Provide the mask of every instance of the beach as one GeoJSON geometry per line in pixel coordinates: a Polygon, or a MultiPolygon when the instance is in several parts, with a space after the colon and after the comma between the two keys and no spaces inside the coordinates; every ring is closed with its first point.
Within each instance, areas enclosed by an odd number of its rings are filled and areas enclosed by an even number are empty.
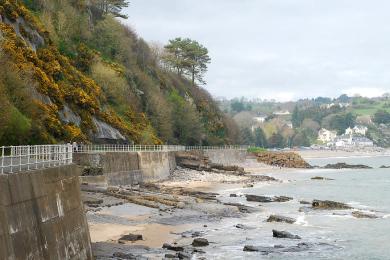
{"type": "MultiPolygon", "coordinates": [[[[209,172],[178,168],[168,180],[143,186],[117,188],[113,196],[97,192],[84,193],[88,196],[104,201],[98,204],[86,204],[87,216],[96,259],[112,259],[113,255],[120,259],[163,259],[169,257],[185,259],[256,259],[260,256],[275,259],[291,258],[296,259],[316,255],[326,258],[346,257],[341,253],[346,250],[353,256],[359,252],[358,248],[354,249],[360,241],[350,242],[343,237],[342,225],[350,224],[352,229],[362,223],[377,223],[379,228],[387,218],[389,209],[380,200],[375,202],[354,191],[356,185],[361,185],[360,181],[366,179],[368,171],[378,179],[383,177],[385,181],[390,181],[389,175],[384,175],[389,169],[379,169],[380,165],[390,161],[388,157],[374,155],[369,156],[374,169],[368,170],[287,169],[258,163],[253,157],[238,165],[246,170],[244,175],[227,172],[209,172]],[[311,203],[314,199],[341,201],[352,207],[347,210],[334,210],[318,211],[310,209],[311,203]],[[294,224],[267,222],[268,217],[274,214],[294,218],[294,224]],[[272,236],[273,229],[285,231],[299,235],[302,239],[294,239],[276,238],[272,236]],[[247,193],[274,199],[269,202],[248,201],[247,193]],[[355,218],[352,212],[361,212],[376,215],[375,219],[355,218]],[[130,242],[120,238],[129,234],[142,235],[142,239],[130,242]],[[205,239],[210,243],[206,246],[196,247],[192,243],[199,238],[205,239]],[[330,180],[312,180],[317,176],[325,177],[330,180]],[[257,251],[243,251],[246,247],[250,249],[252,245],[257,251]],[[138,194],[137,199],[144,198],[134,203],[134,194],[138,194]],[[353,185],[355,177],[360,180],[353,185]],[[225,252],[229,252],[230,257],[226,258],[225,252]]],[[[323,153],[312,153],[303,155],[312,165],[324,165],[328,162],[344,161],[357,162],[356,155],[344,156],[338,153],[329,158],[323,153]]],[[[366,251],[378,256],[383,256],[383,251],[367,247],[366,251]]],[[[383,239],[390,239],[387,235],[379,231],[374,224],[372,228],[383,239]]],[[[375,185],[381,186],[373,180],[371,189],[375,190],[375,185]]]]}

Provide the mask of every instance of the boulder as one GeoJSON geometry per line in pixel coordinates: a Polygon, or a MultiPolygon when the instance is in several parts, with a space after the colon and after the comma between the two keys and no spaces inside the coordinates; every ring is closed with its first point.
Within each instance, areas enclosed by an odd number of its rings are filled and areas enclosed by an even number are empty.
{"type": "Polygon", "coordinates": [[[244,213],[251,213],[258,212],[259,210],[259,209],[249,206],[244,205],[239,203],[224,203],[224,205],[230,206],[234,206],[238,208],[239,212],[244,213]]]}
{"type": "Polygon", "coordinates": [[[312,203],[311,202],[302,200],[298,202],[301,204],[307,205],[312,203]]]}
{"type": "Polygon", "coordinates": [[[192,243],[192,246],[197,247],[201,247],[208,246],[209,244],[208,240],[204,238],[195,238],[192,243]]]}
{"type": "Polygon", "coordinates": [[[322,168],[329,169],[372,169],[372,167],[365,165],[359,164],[351,165],[353,164],[341,163],[337,163],[333,164],[328,164],[322,168]]]}
{"type": "Polygon", "coordinates": [[[346,209],[350,209],[352,208],[348,205],[344,203],[337,202],[328,200],[313,200],[312,204],[312,208],[317,209],[321,209],[336,210],[340,209],[341,210],[346,209]]]}
{"type": "Polygon", "coordinates": [[[252,227],[242,224],[236,224],[235,226],[236,228],[246,230],[254,229],[256,228],[252,227]]]}
{"type": "Polygon", "coordinates": [[[335,180],[333,179],[319,176],[314,176],[316,177],[312,177],[311,180],[335,180]]]}
{"type": "Polygon", "coordinates": [[[279,215],[270,215],[267,220],[267,222],[286,222],[284,223],[292,224],[296,222],[296,219],[289,217],[287,217],[279,215]]]}
{"type": "Polygon", "coordinates": [[[179,252],[180,251],[184,251],[184,247],[180,246],[174,246],[170,244],[166,243],[163,244],[163,248],[165,248],[165,249],[179,252]]]}
{"type": "Polygon", "coordinates": [[[386,168],[390,168],[390,166],[383,165],[381,166],[380,167],[380,168],[385,169],[386,168]]]}
{"type": "Polygon", "coordinates": [[[301,239],[301,237],[297,235],[292,234],[286,231],[284,231],[272,230],[273,234],[273,237],[278,238],[282,238],[297,239],[301,239]]]}
{"type": "Polygon", "coordinates": [[[138,256],[136,256],[130,253],[115,252],[113,255],[116,259],[120,259],[133,260],[139,259],[138,256]]]}
{"type": "Polygon", "coordinates": [[[191,254],[184,252],[179,252],[177,255],[178,258],[181,259],[190,259],[192,258],[191,254]]]}
{"type": "Polygon", "coordinates": [[[354,216],[356,218],[367,218],[374,219],[379,217],[373,214],[367,213],[366,213],[359,211],[354,211],[352,212],[352,216],[354,216]]]}

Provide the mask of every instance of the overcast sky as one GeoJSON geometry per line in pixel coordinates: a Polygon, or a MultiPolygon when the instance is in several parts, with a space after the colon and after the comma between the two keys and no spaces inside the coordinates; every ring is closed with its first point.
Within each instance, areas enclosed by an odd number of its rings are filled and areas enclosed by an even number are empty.
{"type": "Polygon", "coordinates": [[[386,0],[163,0],[131,0],[130,6],[126,11],[129,17],[127,21],[145,40],[164,44],[170,39],[177,37],[188,37],[196,40],[208,48],[212,59],[206,78],[208,83],[205,87],[213,96],[260,98],[275,99],[284,101],[307,97],[326,96],[334,97],[344,93],[352,95],[357,93],[366,96],[377,96],[390,91],[390,1],[386,0]]]}

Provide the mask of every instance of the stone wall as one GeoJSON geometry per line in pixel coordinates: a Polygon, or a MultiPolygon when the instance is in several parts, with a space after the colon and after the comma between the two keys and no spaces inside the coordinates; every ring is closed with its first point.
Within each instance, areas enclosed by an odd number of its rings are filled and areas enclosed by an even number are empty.
{"type": "Polygon", "coordinates": [[[92,259],[89,231],[80,194],[79,171],[78,167],[73,165],[54,168],[38,170],[30,172],[5,175],[0,175],[0,259],[92,259]]]}

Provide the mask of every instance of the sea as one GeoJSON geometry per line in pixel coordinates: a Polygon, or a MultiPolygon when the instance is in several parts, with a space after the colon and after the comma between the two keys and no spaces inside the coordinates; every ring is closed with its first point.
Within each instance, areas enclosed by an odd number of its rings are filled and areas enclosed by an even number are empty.
{"type": "Polygon", "coordinates": [[[365,164],[373,167],[373,169],[324,169],[294,170],[290,171],[282,170],[270,175],[283,181],[275,183],[261,183],[251,188],[239,188],[224,191],[219,197],[221,201],[241,203],[258,208],[259,212],[248,214],[241,218],[226,218],[215,224],[208,230],[206,238],[212,242],[206,254],[202,254],[198,257],[204,259],[372,259],[390,259],[390,169],[379,168],[383,165],[390,166],[390,156],[360,157],[308,159],[309,163],[313,165],[323,166],[329,163],[345,162],[351,164],[365,164]],[[330,200],[346,203],[351,206],[352,210],[312,210],[305,208],[311,205],[300,204],[300,200],[310,202],[315,199],[330,200]],[[294,199],[290,201],[281,203],[269,203],[247,202],[243,194],[250,194],[276,196],[288,196],[294,199]],[[294,218],[298,220],[295,224],[280,223],[269,223],[265,221],[270,214],[277,214],[294,218]],[[273,238],[272,229],[287,231],[301,237],[301,239],[289,239],[273,238]],[[278,248],[270,252],[243,252],[244,245],[269,247],[278,248]],[[355,218],[351,214],[354,210],[375,215],[376,219],[355,218]],[[316,176],[320,176],[333,180],[311,180],[316,176]],[[237,224],[246,225],[246,229],[235,228],[237,224]],[[228,195],[231,193],[242,195],[235,198],[228,195]]]}

